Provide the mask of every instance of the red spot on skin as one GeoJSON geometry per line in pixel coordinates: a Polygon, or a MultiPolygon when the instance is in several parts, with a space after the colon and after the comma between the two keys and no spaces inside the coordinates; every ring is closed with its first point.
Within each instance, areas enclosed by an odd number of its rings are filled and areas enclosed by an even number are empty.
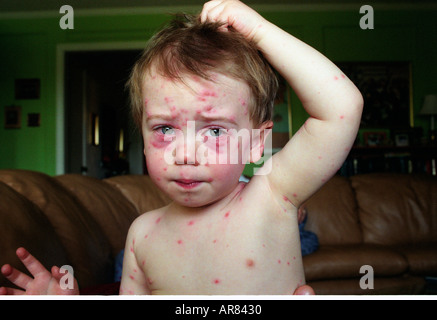
{"type": "Polygon", "coordinates": [[[224,217],[227,218],[229,217],[230,211],[229,211],[225,213],[224,217]]]}
{"type": "Polygon", "coordinates": [[[144,237],[144,239],[147,239],[148,237],[147,233],[144,237]]]}
{"type": "Polygon", "coordinates": [[[277,260],[278,264],[281,264],[281,260],[279,259],[277,260]]]}
{"type": "Polygon", "coordinates": [[[214,238],[213,243],[216,243],[217,241],[217,239],[215,239],[214,238]]]}
{"type": "Polygon", "coordinates": [[[133,280],[135,280],[134,276],[130,275],[129,274],[129,278],[133,280]]]}
{"type": "Polygon", "coordinates": [[[293,197],[295,197],[296,199],[297,195],[296,193],[295,193],[293,193],[293,197]]]}
{"type": "Polygon", "coordinates": [[[156,220],[156,224],[157,224],[161,221],[161,217],[160,217],[156,220]]]}
{"type": "Polygon", "coordinates": [[[167,171],[167,167],[165,167],[164,166],[163,171],[167,171]]]}
{"type": "Polygon", "coordinates": [[[239,199],[240,203],[242,201],[242,197],[240,197],[239,199]]]}
{"type": "Polygon", "coordinates": [[[334,80],[338,80],[339,78],[336,76],[334,76],[334,80]]]}
{"type": "Polygon", "coordinates": [[[213,282],[215,284],[219,284],[221,282],[220,279],[214,279],[213,282]]]}
{"type": "Polygon", "coordinates": [[[247,259],[246,262],[247,267],[251,268],[253,267],[255,263],[254,264],[254,260],[250,259],[247,259]]]}
{"type": "Polygon", "coordinates": [[[142,261],[142,266],[146,265],[145,264],[145,260],[142,261]]]}
{"type": "Polygon", "coordinates": [[[341,114],[340,119],[344,119],[344,115],[342,115],[341,114]]]}
{"type": "Polygon", "coordinates": [[[344,80],[345,76],[343,73],[341,76],[344,80]]]}
{"type": "Polygon", "coordinates": [[[178,244],[182,244],[184,242],[182,240],[178,240],[177,242],[178,244]]]}
{"type": "Polygon", "coordinates": [[[297,259],[295,258],[297,257],[293,256],[293,260],[297,259]]]}
{"type": "Polygon", "coordinates": [[[192,220],[188,222],[188,226],[190,226],[194,224],[195,223],[194,220],[192,220]]]}
{"type": "Polygon", "coordinates": [[[150,285],[153,284],[153,280],[149,277],[148,276],[147,281],[150,285]]]}
{"type": "Polygon", "coordinates": [[[290,263],[291,262],[287,261],[287,265],[290,265],[290,263]]]}
{"type": "Polygon", "coordinates": [[[134,252],[132,245],[130,248],[130,252],[134,253],[132,252],[134,252]]]}

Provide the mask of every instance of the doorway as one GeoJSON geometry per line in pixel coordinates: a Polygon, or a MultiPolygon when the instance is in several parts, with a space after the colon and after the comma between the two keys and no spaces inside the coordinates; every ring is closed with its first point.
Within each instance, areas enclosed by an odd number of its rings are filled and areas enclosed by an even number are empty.
{"type": "Polygon", "coordinates": [[[66,173],[79,173],[100,179],[128,173],[140,174],[144,173],[144,160],[142,142],[139,132],[133,127],[130,115],[128,93],[124,86],[129,77],[130,70],[142,51],[138,50],[105,50],[103,51],[66,51],[65,56],[65,139],[66,150],[65,169],[66,173]]]}

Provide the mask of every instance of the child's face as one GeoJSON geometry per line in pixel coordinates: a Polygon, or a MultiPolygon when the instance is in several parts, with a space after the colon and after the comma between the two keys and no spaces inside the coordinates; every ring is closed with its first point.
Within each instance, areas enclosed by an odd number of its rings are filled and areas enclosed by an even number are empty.
{"type": "Polygon", "coordinates": [[[218,73],[212,75],[213,82],[193,76],[184,77],[184,83],[163,77],[152,70],[146,78],[143,86],[144,98],[143,126],[144,152],[150,177],[160,188],[176,202],[185,206],[195,207],[209,204],[226,196],[234,189],[243,170],[248,157],[241,159],[241,154],[247,154],[250,150],[250,139],[235,139],[236,135],[246,132],[250,133],[253,128],[250,120],[248,107],[250,96],[249,87],[245,83],[218,73]]]}

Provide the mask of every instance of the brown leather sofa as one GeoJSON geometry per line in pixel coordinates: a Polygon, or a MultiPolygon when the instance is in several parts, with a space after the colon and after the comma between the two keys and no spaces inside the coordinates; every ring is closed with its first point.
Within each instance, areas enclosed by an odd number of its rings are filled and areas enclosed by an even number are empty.
{"type": "MultiPolygon", "coordinates": [[[[427,177],[388,175],[365,175],[349,178],[335,177],[307,202],[308,216],[306,228],[318,234],[320,248],[313,254],[303,257],[307,281],[315,290],[317,294],[408,294],[423,293],[424,276],[437,276],[437,182],[435,178],[427,177]],[[358,271],[363,264],[372,266],[374,273],[374,289],[362,290],[359,285],[362,276],[358,271]]],[[[170,201],[153,184],[147,176],[128,175],[99,180],[80,175],[71,174],[52,177],[41,173],[22,170],[0,170],[0,265],[7,263],[26,271],[14,254],[17,247],[24,246],[48,268],[54,265],[71,265],[81,288],[98,288],[113,282],[114,259],[123,247],[126,235],[131,222],[141,213],[163,206],[170,201]]],[[[109,291],[91,291],[91,293],[117,294],[112,286],[109,291]]],[[[0,286],[11,284],[0,275],[0,286]]]]}
{"type": "Polygon", "coordinates": [[[367,174],[347,178],[336,176],[306,203],[308,218],[305,228],[317,234],[320,246],[318,250],[303,259],[307,282],[311,285],[317,294],[417,294],[424,293],[425,285],[425,277],[437,277],[437,178],[428,176],[385,174],[367,174]],[[373,289],[361,289],[360,279],[364,288],[371,284],[365,279],[370,276],[373,271],[373,289]],[[361,266],[371,266],[366,268],[360,273],[361,266]]]}

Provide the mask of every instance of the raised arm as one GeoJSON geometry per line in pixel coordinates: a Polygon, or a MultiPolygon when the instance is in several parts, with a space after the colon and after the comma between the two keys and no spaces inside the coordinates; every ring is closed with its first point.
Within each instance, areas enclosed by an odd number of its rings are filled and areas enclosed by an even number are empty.
{"type": "Polygon", "coordinates": [[[201,17],[215,21],[222,21],[240,32],[249,40],[253,41],[271,64],[287,81],[297,94],[309,116],[306,122],[282,150],[273,157],[272,170],[266,177],[272,189],[280,202],[284,199],[297,207],[334,175],[344,161],[355,139],[361,117],[363,102],[361,94],[351,81],[329,60],[316,50],[268,21],[256,12],[239,1],[233,0],[214,0],[205,4],[201,17]]]}

